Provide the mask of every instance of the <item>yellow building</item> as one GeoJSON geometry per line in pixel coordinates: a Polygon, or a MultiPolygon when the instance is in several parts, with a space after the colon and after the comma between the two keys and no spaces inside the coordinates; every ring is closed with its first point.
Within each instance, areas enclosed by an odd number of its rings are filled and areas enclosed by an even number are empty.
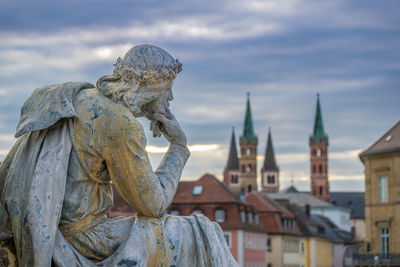
{"type": "Polygon", "coordinates": [[[395,126],[386,133],[370,147],[359,155],[365,167],[365,209],[366,231],[367,249],[370,254],[382,254],[376,255],[388,261],[396,260],[391,255],[400,253],[400,154],[400,120],[395,126]]]}

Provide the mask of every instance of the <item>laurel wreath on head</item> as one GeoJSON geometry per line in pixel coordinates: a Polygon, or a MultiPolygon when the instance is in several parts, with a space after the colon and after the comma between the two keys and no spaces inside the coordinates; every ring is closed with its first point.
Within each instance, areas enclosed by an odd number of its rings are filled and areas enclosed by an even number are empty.
{"type": "Polygon", "coordinates": [[[131,66],[124,64],[123,60],[119,57],[114,65],[114,69],[113,74],[118,77],[122,78],[126,82],[131,84],[135,82],[141,85],[146,84],[156,84],[166,80],[171,80],[175,78],[178,73],[182,70],[182,64],[176,58],[174,66],[160,66],[154,69],[146,70],[139,70],[135,69],[131,66]]]}

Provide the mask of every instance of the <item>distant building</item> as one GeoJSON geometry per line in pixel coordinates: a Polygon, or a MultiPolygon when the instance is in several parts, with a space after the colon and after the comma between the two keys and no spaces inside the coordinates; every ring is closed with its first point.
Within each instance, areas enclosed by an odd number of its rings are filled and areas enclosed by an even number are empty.
{"type": "Polygon", "coordinates": [[[259,217],[259,220],[264,229],[268,231],[268,239],[267,243],[268,257],[268,266],[306,266],[306,260],[307,258],[305,254],[304,245],[302,234],[296,222],[294,214],[262,192],[256,192],[254,191],[246,195],[245,200],[248,203],[254,206],[259,217]]]}
{"type": "Polygon", "coordinates": [[[311,189],[311,193],[312,195],[329,202],[330,200],[330,194],[328,176],[328,136],[325,134],[322,117],[322,114],[320,106],[319,93],[317,96],[317,103],[316,110],[313,133],[309,138],[310,156],[311,189]]]}
{"type": "Polygon", "coordinates": [[[351,231],[350,220],[350,215],[351,211],[349,209],[337,206],[334,205],[315,196],[314,196],[307,192],[299,192],[293,185],[283,190],[275,193],[267,192],[268,196],[275,200],[279,202],[286,201],[292,204],[295,204],[304,209],[307,205],[310,206],[310,210],[311,214],[324,216],[328,218],[337,225],[339,229],[349,232],[351,231]]]}
{"type": "Polygon", "coordinates": [[[239,161],[237,152],[236,141],[235,135],[234,128],[232,128],[232,134],[231,138],[229,154],[227,163],[223,173],[223,180],[226,185],[233,191],[238,192],[240,191],[240,185],[239,180],[240,176],[239,161]]]}
{"type": "Polygon", "coordinates": [[[365,213],[364,202],[364,192],[331,192],[331,203],[336,206],[342,207],[351,210],[350,217],[350,223],[351,231],[357,241],[366,241],[365,213]]]}
{"type": "Polygon", "coordinates": [[[261,170],[261,186],[263,191],[279,191],[279,168],[276,163],[273,146],[271,132],[270,128],[269,127],[267,143],[263,166],[261,170]]]}
{"type": "Polygon", "coordinates": [[[381,254],[376,256],[381,260],[400,266],[400,200],[400,121],[395,125],[371,146],[360,154],[361,161],[363,162],[365,169],[365,209],[366,231],[366,237],[370,254],[381,254]]]}
{"type": "Polygon", "coordinates": [[[243,134],[240,138],[240,157],[239,161],[240,167],[239,187],[241,192],[246,194],[250,192],[258,190],[257,185],[257,153],[258,139],[255,134],[250,104],[249,92],[247,95],[247,101],[245,117],[243,132],[243,134]]]}
{"type": "Polygon", "coordinates": [[[195,213],[202,213],[211,220],[217,222],[221,227],[232,254],[240,266],[266,266],[267,262],[267,231],[262,228],[259,221],[259,216],[257,215],[253,206],[241,200],[239,195],[234,193],[214,176],[210,174],[206,174],[196,181],[183,181],[179,183],[178,188],[172,203],[168,210],[169,214],[186,216],[195,213]]]}

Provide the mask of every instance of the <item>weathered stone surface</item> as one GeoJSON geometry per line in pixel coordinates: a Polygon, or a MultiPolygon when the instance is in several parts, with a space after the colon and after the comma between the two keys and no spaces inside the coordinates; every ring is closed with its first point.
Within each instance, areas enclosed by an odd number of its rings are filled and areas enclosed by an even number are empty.
{"type": "Polygon", "coordinates": [[[15,248],[11,238],[8,240],[0,241],[0,267],[15,267],[17,266],[15,252],[15,248]]]}
{"type": "MultiPolygon", "coordinates": [[[[181,71],[181,64],[161,48],[149,45],[140,45],[130,50],[123,59],[118,59],[113,74],[101,77],[95,87],[87,83],[71,83],[50,85],[35,90],[30,98],[25,102],[17,132],[20,136],[0,169],[0,179],[1,207],[6,207],[7,219],[3,220],[3,228],[12,225],[12,233],[16,246],[18,265],[23,266],[37,266],[50,267],[53,263],[57,266],[206,266],[214,267],[237,266],[227,246],[220,227],[202,215],[180,216],[162,215],[172,200],[189,153],[186,136],[169,108],[169,102],[173,99],[171,87],[176,76],[181,71]],[[171,144],[156,172],[152,169],[146,150],[146,139],[143,128],[136,117],[144,116],[151,121],[150,126],[154,136],[163,137],[171,144]],[[111,182],[130,206],[136,211],[138,215],[125,218],[108,218],[107,212],[112,205],[111,182]]],[[[10,229],[0,230],[1,235],[10,229]]]]}

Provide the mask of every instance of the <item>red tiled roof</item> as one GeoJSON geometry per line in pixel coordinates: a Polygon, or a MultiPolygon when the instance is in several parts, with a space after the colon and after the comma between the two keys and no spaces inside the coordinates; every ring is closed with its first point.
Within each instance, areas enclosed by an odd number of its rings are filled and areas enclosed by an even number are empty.
{"type": "Polygon", "coordinates": [[[199,180],[193,181],[183,181],[179,183],[178,188],[173,200],[173,204],[185,204],[196,203],[200,204],[209,203],[240,203],[240,200],[221,182],[214,176],[210,174],[206,173],[199,180]],[[201,194],[197,195],[193,195],[193,190],[196,185],[202,185],[203,187],[201,194]]]}
{"type": "Polygon", "coordinates": [[[288,234],[299,235],[300,232],[297,226],[292,230],[288,230],[283,228],[282,222],[282,218],[295,219],[295,215],[290,211],[283,206],[266,195],[265,193],[253,191],[245,197],[246,202],[254,206],[259,216],[260,223],[269,233],[274,234],[288,234]]]}
{"type": "Polygon", "coordinates": [[[245,197],[246,201],[254,206],[257,212],[278,212],[280,213],[285,217],[293,218],[293,214],[284,207],[268,196],[264,193],[262,192],[254,191],[250,193],[245,197]]]}

